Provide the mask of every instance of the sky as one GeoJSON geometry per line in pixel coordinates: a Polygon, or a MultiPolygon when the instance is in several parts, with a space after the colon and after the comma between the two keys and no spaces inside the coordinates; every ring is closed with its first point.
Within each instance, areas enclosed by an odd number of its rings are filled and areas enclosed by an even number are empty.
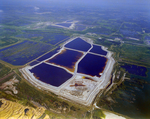
{"type": "Polygon", "coordinates": [[[83,4],[90,5],[105,4],[118,4],[122,5],[125,4],[123,5],[132,4],[150,4],[150,0],[0,0],[2,2],[8,2],[6,3],[11,2],[17,2],[15,1],[22,2],[27,2],[32,3],[30,2],[37,3],[49,3],[54,2],[60,4],[58,3],[62,3],[77,4],[83,4]]]}
{"type": "Polygon", "coordinates": [[[129,8],[141,7],[147,9],[149,9],[150,4],[150,0],[0,0],[0,4],[10,4],[10,5],[14,3],[23,4],[34,5],[32,4],[39,5],[43,5],[41,4],[46,5],[57,4],[58,6],[60,5],[65,7],[65,5],[77,6],[81,7],[79,6],[92,7],[118,7],[122,8],[120,7],[126,8],[131,7],[129,8]]]}

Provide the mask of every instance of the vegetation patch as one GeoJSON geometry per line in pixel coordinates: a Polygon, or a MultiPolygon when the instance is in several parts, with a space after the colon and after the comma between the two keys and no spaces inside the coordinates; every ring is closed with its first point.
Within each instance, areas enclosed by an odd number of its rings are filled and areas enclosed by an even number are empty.
{"type": "Polygon", "coordinates": [[[19,41],[18,39],[9,37],[3,37],[5,38],[0,38],[0,48],[3,47],[16,43],[19,41]]]}
{"type": "Polygon", "coordinates": [[[120,61],[135,62],[137,64],[142,64],[146,66],[150,66],[149,63],[150,65],[150,48],[148,47],[133,45],[127,44],[123,44],[118,47],[113,47],[112,50],[120,55],[118,55],[118,60],[120,61]]]}
{"type": "Polygon", "coordinates": [[[1,78],[7,75],[11,69],[12,68],[7,67],[4,65],[0,63],[0,81],[1,83],[1,78]]]}
{"type": "Polygon", "coordinates": [[[103,110],[97,109],[96,108],[93,112],[93,116],[92,114],[93,118],[94,119],[98,119],[105,118],[105,114],[101,111],[103,110]]]}

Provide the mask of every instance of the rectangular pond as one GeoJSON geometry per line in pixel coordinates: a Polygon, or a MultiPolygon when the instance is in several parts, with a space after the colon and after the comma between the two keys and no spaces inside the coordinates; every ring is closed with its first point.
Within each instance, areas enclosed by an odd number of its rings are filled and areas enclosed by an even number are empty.
{"type": "Polygon", "coordinates": [[[79,63],[78,65],[78,69],[77,72],[80,73],[92,76],[96,76],[98,77],[102,76],[99,74],[102,73],[105,67],[107,62],[107,58],[104,57],[91,54],[87,54],[79,63]]]}
{"type": "Polygon", "coordinates": [[[72,74],[68,73],[68,72],[61,68],[60,68],[50,65],[43,63],[39,65],[30,70],[30,72],[32,72],[37,79],[48,84],[53,85],[51,86],[55,86],[57,87],[61,85],[65,82],[72,77],[72,74]]]}
{"type": "Polygon", "coordinates": [[[47,61],[46,62],[50,63],[64,67],[70,71],[74,72],[75,66],[75,64],[79,59],[80,58],[83,56],[83,53],[71,50],[66,50],[65,48],[62,52],[61,50],[61,53],[57,55],[53,58],[47,61]]]}
{"type": "Polygon", "coordinates": [[[88,43],[80,38],[77,38],[73,40],[65,45],[65,47],[78,50],[85,51],[85,52],[89,50],[91,48],[91,44],[88,43]]]}
{"type": "Polygon", "coordinates": [[[107,52],[102,49],[101,46],[93,45],[93,47],[90,51],[90,52],[102,55],[107,55],[107,52]]]}

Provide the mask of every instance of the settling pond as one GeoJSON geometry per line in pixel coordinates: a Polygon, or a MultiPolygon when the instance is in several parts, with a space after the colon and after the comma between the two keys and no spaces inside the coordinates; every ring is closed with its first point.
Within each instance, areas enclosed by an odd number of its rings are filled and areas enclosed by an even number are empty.
{"type": "MultiPolygon", "coordinates": [[[[74,73],[75,69],[75,65],[80,58],[82,58],[78,65],[77,73],[80,73],[84,75],[88,75],[94,77],[94,76],[101,77],[101,72],[102,74],[107,62],[107,58],[103,56],[88,53],[83,57],[82,57],[86,51],[87,52],[91,47],[91,44],[88,43],[80,38],[77,38],[66,44],[64,48],[61,52],[58,53],[59,48],[56,49],[51,52],[50,52],[38,59],[37,60],[36,62],[31,63],[31,65],[35,63],[43,61],[42,62],[42,63],[34,67],[29,71],[35,74],[34,75],[34,76],[41,81],[57,87],[59,86],[72,77],[72,73],[74,73]],[[66,47],[72,48],[70,49],[65,48],[66,47]],[[68,71],[72,72],[70,73],[68,71]],[[75,51],[78,50],[80,51],[75,51]]],[[[97,54],[105,55],[108,53],[100,48],[102,47],[94,45],[93,49],[90,51],[97,54]]]]}
{"type": "Polygon", "coordinates": [[[76,72],[80,73],[92,76],[96,76],[98,77],[102,76],[99,74],[102,73],[105,67],[107,60],[108,59],[104,57],[91,54],[87,54],[79,63],[78,67],[78,71],[76,72]]]}
{"type": "Polygon", "coordinates": [[[60,68],[50,65],[43,63],[39,65],[30,70],[30,72],[34,73],[34,76],[39,80],[48,84],[52,84],[50,85],[55,86],[57,87],[64,83],[65,82],[72,77],[72,74],[69,73],[64,70],[65,69],[60,68]]]}
{"type": "Polygon", "coordinates": [[[85,52],[89,50],[91,48],[91,44],[88,43],[80,38],[77,38],[72,41],[66,44],[65,47],[78,50],[85,51],[85,52]]]}
{"type": "Polygon", "coordinates": [[[66,68],[70,71],[74,72],[75,64],[83,54],[83,53],[71,50],[69,50],[63,49],[65,50],[61,51],[62,52],[51,59],[47,61],[46,62],[61,66],[66,68]]]}
{"type": "Polygon", "coordinates": [[[93,47],[90,51],[90,52],[102,55],[107,55],[107,52],[102,49],[101,46],[93,45],[93,47]]]}

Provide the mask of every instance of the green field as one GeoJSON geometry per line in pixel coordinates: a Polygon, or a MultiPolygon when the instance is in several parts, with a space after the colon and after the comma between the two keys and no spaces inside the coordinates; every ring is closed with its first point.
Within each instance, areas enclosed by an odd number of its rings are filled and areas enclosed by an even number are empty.
{"type": "Polygon", "coordinates": [[[0,78],[1,78],[8,74],[11,70],[11,68],[7,67],[3,64],[0,63],[0,78]]]}

